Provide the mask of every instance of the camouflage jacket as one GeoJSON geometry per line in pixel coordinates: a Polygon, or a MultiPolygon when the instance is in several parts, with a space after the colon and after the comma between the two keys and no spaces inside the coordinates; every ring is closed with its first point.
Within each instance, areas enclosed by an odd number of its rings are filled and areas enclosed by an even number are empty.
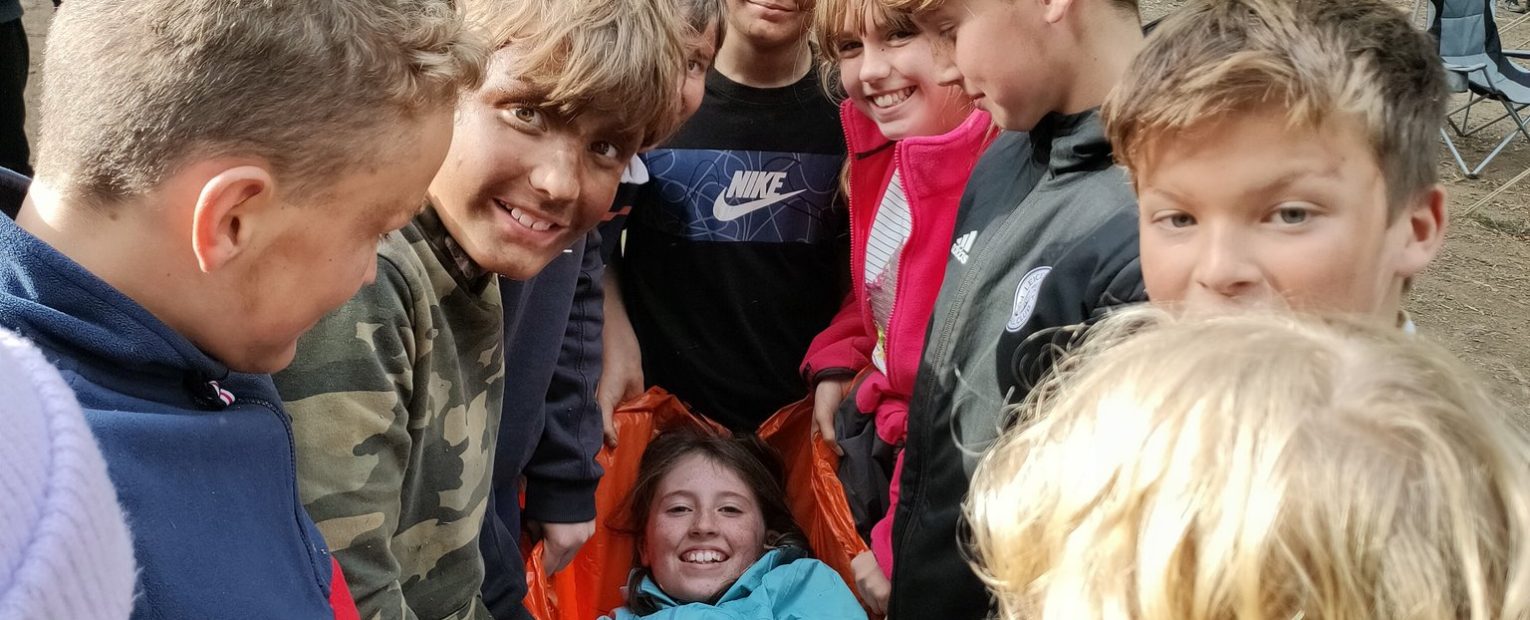
{"type": "Polygon", "coordinates": [[[388,236],[379,247],[377,278],[300,340],[296,361],[275,379],[293,420],[302,500],[337,557],[364,619],[490,619],[478,592],[485,572],[477,539],[486,510],[504,383],[502,304],[496,278],[475,266],[450,239],[435,212],[428,209],[401,231],[388,236]]]}

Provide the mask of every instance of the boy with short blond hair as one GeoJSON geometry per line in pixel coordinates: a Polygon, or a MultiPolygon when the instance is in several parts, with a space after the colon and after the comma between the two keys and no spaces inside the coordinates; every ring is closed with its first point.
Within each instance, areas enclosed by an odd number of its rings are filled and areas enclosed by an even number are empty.
{"type": "Polygon", "coordinates": [[[336,174],[379,163],[394,150],[377,141],[364,140],[398,120],[439,112],[443,101],[453,100],[467,75],[473,85],[481,71],[482,48],[462,30],[462,18],[451,2],[383,1],[371,12],[345,6],[308,13],[285,5],[265,9],[261,3],[159,0],[152,5],[132,4],[139,15],[120,28],[84,31],[106,18],[95,7],[60,9],[57,24],[81,23],[81,27],[50,31],[46,72],[51,77],[54,67],[68,72],[45,82],[37,157],[38,181],[59,178],[48,185],[66,197],[106,202],[144,195],[169,176],[189,153],[226,156],[236,153],[259,157],[279,176],[287,195],[321,194],[336,174]],[[337,118],[325,104],[341,96],[355,108],[378,106],[386,117],[337,118]],[[255,70],[270,77],[270,95],[254,98],[234,86],[255,70]],[[309,66],[288,66],[241,47],[272,46],[309,66]],[[225,38],[207,35],[256,18],[272,20],[233,29],[225,38]]]}
{"type": "Polygon", "coordinates": [[[135,618],[331,618],[355,613],[329,551],[300,503],[290,428],[268,373],[288,365],[300,335],[372,277],[378,236],[402,226],[414,212],[450,141],[452,106],[460,90],[479,83],[485,53],[449,0],[336,0],[320,3],[231,2],[224,0],[103,0],[68,4],[59,11],[50,31],[38,146],[37,175],[14,223],[0,219],[0,324],[36,342],[76,391],[130,521],[139,573],[135,618]]]}
{"type": "Polygon", "coordinates": [[[335,547],[364,618],[489,618],[480,591],[486,569],[479,539],[489,500],[506,373],[505,321],[498,276],[529,279],[589,232],[607,213],[623,169],[639,146],[672,129],[683,60],[673,8],[650,0],[469,0],[467,18],[486,35],[493,50],[484,86],[464,94],[456,105],[456,131],[446,160],[409,225],[383,242],[377,253],[377,281],[319,324],[301,344],[297,362],[276,381],[293,414],[304,503],[335,547]]]}
{"type": "Polygon", "coordinates": [[[1270,305],[1368,315],[1407,326],[1401,307],[1409,283],[1440,249],[1447,220],[1435,164],[1436,142],[1444,121],[1446,89],[1442,67],[1428,36],[1412,27],[1404,15],[1378,0],[1329,3],[1282,0],[1210,0],[1188,5],[1163,23],[1104,109],[1108,134],[1139,195],[1142,265],[1149,294],[1153,302],[1197,311],[1270,305]]]}
{"type": "Polygon", "coordinates": [[[965,562],[960,533],[960,507],[978,456],[998,435],[1002,408],[1020,400],[1051,365],[1055,351],[1083,326],[1120,305],[1144,300],[1136,244],[1135,198],[1123,173],[1113,164],[1097,111],[1143,42],[1135,1],[1118,0],[881,0],[885,6],[911,12],[916,25],[938,37],[934,52],[938,80],[957,84],[1004,129],[974,168],[958,208],[949,259],[910,401],[899,507],[894,515],[892,547],[896,563],[889,608],[890,616],[963,620],[987,617],[990,605],[980,582],[965,562]]]}

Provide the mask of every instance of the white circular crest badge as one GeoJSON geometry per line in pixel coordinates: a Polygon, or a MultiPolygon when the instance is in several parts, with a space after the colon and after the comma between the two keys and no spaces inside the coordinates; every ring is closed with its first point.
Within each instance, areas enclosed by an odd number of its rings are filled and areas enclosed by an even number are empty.
{"type": "Polygon", "coordinates": [[[1045,279],[1052,270],[1051,266],[1035,267],[1023,277],[1017,287],[1012,312],[1006,327],[1007,332],[1018,332],[1032,316],[1036,307],[1041,286],[1045,279]]]}

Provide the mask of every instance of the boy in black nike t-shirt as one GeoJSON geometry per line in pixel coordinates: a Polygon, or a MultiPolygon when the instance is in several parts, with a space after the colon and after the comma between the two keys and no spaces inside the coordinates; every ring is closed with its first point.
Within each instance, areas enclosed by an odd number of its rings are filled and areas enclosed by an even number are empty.
{"type": "Polygon", "coordinates": [[[620,396],[630,396],[638,385],[654,385],[670,390],[702,414],[736,430],[752,431],[778,408],[802,398],[808,389],[797,369],[813,337],[827,325],[843,301],[847,276],[848,215],[837,188],[845,153],[836,108],[821,90],[805,37],[810,11],[786,0],[768,6],[739,0],[726,0],[725,34],[699,110],[669,143],[643,157],[652,180],[633,204],[623,253],[612,261],[616,284],[607,295],[620,295],[626,312],[607,303],[606,329],[618,333],[629,324],[638,346],[615,346],[620,339],[606,338],[604,383],[620,386],[620,396]]]}

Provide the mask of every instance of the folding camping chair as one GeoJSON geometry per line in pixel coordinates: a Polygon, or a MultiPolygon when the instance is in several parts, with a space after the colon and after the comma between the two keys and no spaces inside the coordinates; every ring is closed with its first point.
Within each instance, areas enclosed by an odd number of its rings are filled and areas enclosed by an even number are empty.
{"type": "Polygon", "coordinates": [[[1459,167],[1468,178],[1474,178],[1518,136],[1530,137],[1530,127],[1522,113],[1530,103],[1530,71],[1514,63],[1511,58],[1530,59],[1530,50],[1503,50],[1494,16],[1494,0],[1429,0],[1433,15],[1429,21],[1430,31],[1438,40],[1440,54],[1446,70],[1452,74],[1451,83],[1456,92],[1469,92],[1468,102],[1447,114],[1447,123],[1456,134],[1463,137],[1472,135],[1504,119],[1511,119],[1515,126],[1474,169],[1468,166],[1448,132],[1441,128],[1441,135],[1459,167]],[[1506,113],[1473,128],[1469,123],[1473,106],[1489,100],[1501,103],[1506,113]]]}

